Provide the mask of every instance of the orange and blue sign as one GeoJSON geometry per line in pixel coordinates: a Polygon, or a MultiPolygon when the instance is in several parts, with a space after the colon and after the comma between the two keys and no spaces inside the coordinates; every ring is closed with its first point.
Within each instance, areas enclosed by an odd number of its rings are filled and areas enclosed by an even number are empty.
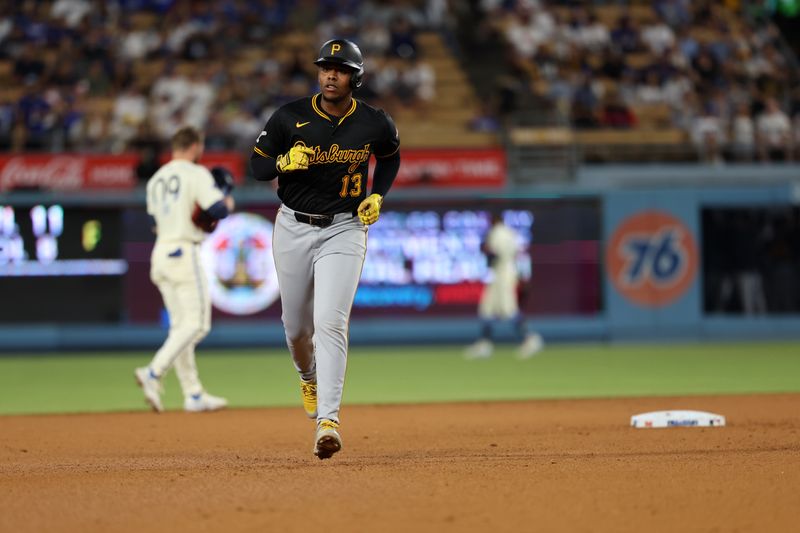
{"type": "Polygon", "coordinates": [[[642,307],[649,308],[658,308],[666,306],[676,301],[687,292],[697,276],[699,252],[693,233],[685,223],[671,214],[658,210],[643,210],[623,219],[614,230],[606,250],[606,267],[611,283],[624,298],[642,307]]]}

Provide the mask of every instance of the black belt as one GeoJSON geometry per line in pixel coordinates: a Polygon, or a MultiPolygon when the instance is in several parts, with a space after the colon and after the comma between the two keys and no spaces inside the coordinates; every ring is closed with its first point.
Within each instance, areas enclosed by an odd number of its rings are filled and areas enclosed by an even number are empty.
{"type": "Polygon", "coordinates": [[[313,215],[296,212],[294,214],[296,220],[299,222],[305,223],[310,225],[324,228],[329,226],[333,223],[334,219],[334,215],[313,215]]]}

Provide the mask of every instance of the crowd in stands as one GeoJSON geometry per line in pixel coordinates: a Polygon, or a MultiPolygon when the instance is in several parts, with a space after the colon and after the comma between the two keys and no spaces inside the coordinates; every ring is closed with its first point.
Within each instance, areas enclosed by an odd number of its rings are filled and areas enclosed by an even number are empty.
{"type": "Polygon", "coordinates": [[[482,0],[481,6],[492,29],[507,40],[512,70],[526,80],[531,93],[554,105],[577,129],[602,128],[679,128],[697,148],[699,160],[710,161],[793,160],[795,147],[800,147],[800,98],[791,91],[794,56],[787,51],[775,26],[764,21],[754,22],[744,15],[738,0],[656,0],[630,3],[610,2],[546,2],[542,0],[482,0]]]}
{"type": "MultiPolygon", "coordinates": [[[[316,89],[315,53],[321,43],[333,36],[351,38],[361,45],[367,67],[364,86],[356,95],[395,114],[406,112],[423,120],[436,96],[436,72],[426,61],[415,36],[422,29],[447,30],[454,5],[446,0],[64,0],[42,1],[25,0],[0,6],[0,151],[76,151],[117,153],[133,149],[158,150],[181,124],[193,124],[206,130],[209,149],[247,150],[273,111],[288,100],[308,95],[316,89]]],[[[634,3],[527,0],[479,0],[489,26],[507,40],[516,85],[521,84],[580,129],[676,128],[697,147],[697,158],[706,161],[793,160],[800,145],[800,91],[792,91],[795,60],[782,45],[779,32],[770,23],[752,23],[741,14],[738,0],[656,0],[634,3]]],[[[496,131],[504,124],[488,101],[467,126],[477,131],[496,131]]]]}
{"type": "Polygon", "coordinates": [[[5,2],[0,9],[0,151],[70,151],[116,153],[133,150],[158,151],[180,125],[191,124],[206,130],[208,149],[248,150],[272,112],[286,101],[311,94],[318,88],[313,61],[321,43],[334,36],[350,38],[361,44],[368,68],[365,83],[357,96],[387,109],[410,109],[422,112],[435,97],[435,72],[420,55],[415,32],[441,24],[447,13],[447,1],[271,0],[65,0],[5,2]]]}

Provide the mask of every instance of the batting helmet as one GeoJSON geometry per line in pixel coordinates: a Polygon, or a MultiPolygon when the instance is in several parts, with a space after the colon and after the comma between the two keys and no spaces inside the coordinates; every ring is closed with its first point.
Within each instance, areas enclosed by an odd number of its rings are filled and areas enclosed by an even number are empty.
{"type": "Polygon", "coordinates": [[[234,179],[231,173],[227,168],[220,166],[214,166],[210,171],[214,179],[216,185],[225,195],[229,195],[234,190],[234,179]]]}
{"type": "Polygon", "coordinates": [[[328,41],[322,45],[318,57],[313,63],[317,65],[324,63],[331,63],[350,67],[353,71],[350,81],[350,85],[352,89],[358,89],[361,85],[364,72],[363,57],[359,47],[351,41],[344,39],[334,39],[328,41]]]}

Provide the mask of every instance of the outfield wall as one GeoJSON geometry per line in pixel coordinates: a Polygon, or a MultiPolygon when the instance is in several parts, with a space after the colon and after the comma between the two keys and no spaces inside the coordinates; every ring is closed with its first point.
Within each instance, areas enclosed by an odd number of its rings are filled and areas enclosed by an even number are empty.
{"type": "MultiPolygon", "coordinates": [[[[726,250],[739,250],[752,240],[740,228],[716,226],[714,239],[727,244],[709,248],[703,225],[724,216],[794,216],[800,188],[793,167],[753,167],[732,171],[729,184],[720,169],[656,167],[602,167],[582,170],[576,186],[458,191],[399,189],[387,200],[386,215],[370,236],[371,252],[351,323],[352,344],[469,343],[479,330],[474,308],[486,273],[484,259],[473,253],[487,211],[498,208],[530,238],[518,264],[530,275],[530,295],[522,302],[531,323],[549,341],[747,339],[800,338],[800,314],[785,297],[780,312],[747,307],[723,297],[736,282],[736,272],[726,270],[726,250]],[[432,247],[434,262],[419,251],[432,247]],[[680,187],[666,187],[672,174],[680,187]],[[722,257],[714,263],[708,255],[722,257]]],[[[164,340],[166,321],[158,296],[146,276],[152,239],[145,224],[142,190],[123,194],[90,194],[14,193],[1,196],[6,240],[0,244],[0,306],[0,351],[122,348],[153,349],[164,340]],[[12,242],[8,216],[18,221],[20,242],[12,242]],[[22,249],[28,262],[14,261],[22,249]]],[[[246,299],[241,291],[228,292],[215,311],[214,327],[203,346],[283,346],[279,304],[268,278],[251,283],[246,299]],[[249,297],[257,293],[269,303],[250,314],[234,314],[254,305],[249,297]]],[[[241,187],[236,193],[239,209],[269,222],[278,205],[267,187],[241,187]]],[[[498,331],[502,341],[514,338],[510,327],[502,324],[498,331]]],[[[246,219],[240,231],[253,232],[253,219],[246,219]]]]}

